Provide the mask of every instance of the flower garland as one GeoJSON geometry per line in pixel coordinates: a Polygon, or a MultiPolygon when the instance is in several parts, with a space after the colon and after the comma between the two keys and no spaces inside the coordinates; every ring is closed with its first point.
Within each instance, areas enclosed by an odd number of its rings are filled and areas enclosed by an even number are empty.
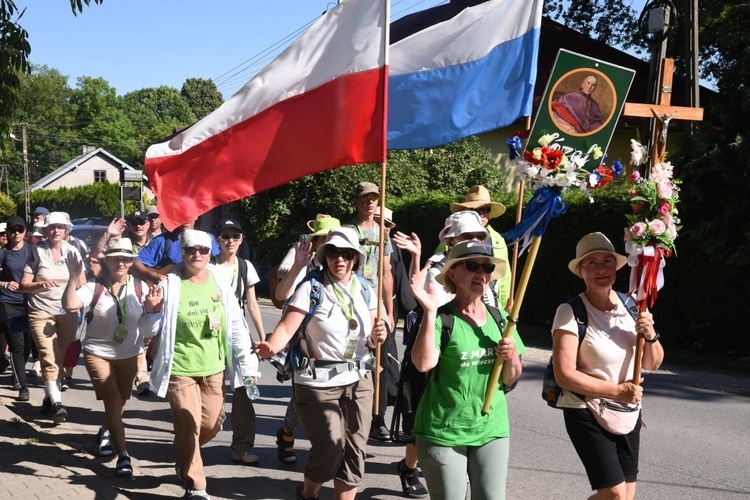
{"type": "MultiPolygon", "coordinates": [[[[673,167],[669,161],[662,161],[652,168],[648,179],[641,177],[637,169],[630,177],[632,188],[629,193],[633,214],[627,216],[629,226],[625,232],[625,240],[635,245],[647,246],[652,245],[660,245],[671,251],[675,250],[674,241],[677,237],[680,227],[677,205],[679,198],[679,180],[673,178],[673,167]]],[[[647,157],[646,147],[632,139],[631,146],[633,151],[631,155],[631,162],[635,167],[644,163],[647,157]]]]}
{"type": "Polygon", "coordinates": [[[606,175],[606,168],[595,175],[583,168],[590,158],[597,160],[603,157],[602,149],[596,145],[592,146],[587,152],[572,149],[563,145],[564,139],[557,134],[546,134],[541,136],[538,141],[539,147],[519,153],[522,147],[521,139],[524,135],[517,131],[507,142],[510,152],[511,161],[517,166],[517,176],[521,179],[530,183],[532,190],[536,190],[544,187],[562,190],[572,187],[578,187],[583,190],[599,187],[600,180],[606,175]]]}

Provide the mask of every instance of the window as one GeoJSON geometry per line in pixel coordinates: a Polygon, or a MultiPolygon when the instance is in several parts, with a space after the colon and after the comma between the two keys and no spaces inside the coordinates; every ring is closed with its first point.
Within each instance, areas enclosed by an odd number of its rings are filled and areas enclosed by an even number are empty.
{"type": "Polygon", "coordinates": [[[102,183],[106,182],[106,171],[104,170],[95,170],[93,171],[94,175],[94,183],[102,183]]]}

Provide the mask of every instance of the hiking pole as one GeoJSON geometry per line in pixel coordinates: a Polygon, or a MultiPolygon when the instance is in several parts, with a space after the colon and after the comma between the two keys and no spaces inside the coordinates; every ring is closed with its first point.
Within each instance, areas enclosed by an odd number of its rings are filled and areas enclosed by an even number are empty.
{"type": "MultiPolygon", "coordinates": [[[[516,325],[530,275],[534,265],[538,250],[542,237],[534,235],[532,238],[528,254],[520,280],[515,298],[512,309],[502,338],[507,338],[513,335],[516,325]]],[[[498,356],[495,361],[486,390],[483,408],[481,414],[486,415],[489,413],[493,398],[499,382],[504,360],[498,356]]]]}

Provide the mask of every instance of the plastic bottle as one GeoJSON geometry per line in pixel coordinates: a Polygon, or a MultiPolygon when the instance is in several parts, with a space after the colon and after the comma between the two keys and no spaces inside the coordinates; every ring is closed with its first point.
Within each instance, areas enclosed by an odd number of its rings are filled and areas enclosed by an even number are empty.
{"type": "Polygon", "coordinates": [[[243,380],[247,395],[250,400],[255,400],[259,398],[260,394],[259,388],[255,382],[253,377],[245,377],[243,380]]]}

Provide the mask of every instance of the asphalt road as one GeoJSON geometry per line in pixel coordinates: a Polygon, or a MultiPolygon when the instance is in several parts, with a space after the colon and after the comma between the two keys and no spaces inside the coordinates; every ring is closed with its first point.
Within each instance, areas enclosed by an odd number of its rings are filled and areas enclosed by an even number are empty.
{"type": "MultiPolygon", "coordinates": [[[[647,427],[642,431],[640,473],[637,494],[638,499],[750,499],[750,389],[749,379],[690,373],[660,372],[645,374],[644,419],[647,427]]],[[[134,397],[128,404],[124,415],[130,454],[134,458],[135,476],[127,481],[115,478],[112,472],[114,461],[104,461],[90,455],[96,430],[103,417],[103,407],[95,400],[84,366],[77,366],[73,388],[63,395],[70,414],[67,423],[54,428],[40,418],[38,407],[43,396],[41,386],[32,386],[32,400],[38,404],[17,409],[25,419],[33,419],[62,446],[69,447],[82,461],[82,466],[92,468],[129,498],[154,499],[179,497],[184,491],[174,474],[170,410],[165,400],[152,396],[141,399],[134,397]]],[[[511,423],[511,454],[507,493],[508,499],[565,499],[586,498],[590,493],[585,473],[564,431],[561,412],[548,408],[540,396],[542,376],[548,353],[531,349],[526,358],[527,366],[518,387],[509,396],[511,423]]],[[[257,425],[256,453],[261,461],[257,468],[230,463],[230,435],[228,419],[224,431],[202,449],[208,480],[208,491],[214,499],[293,499],[296,486],[301,481],[309,446],[299,428],[297,434],[298,463],[293,466],[282,466],[276,458],[275,433],[281,424],[291,385],[276,382],[273,367],[262,362],[261,397],[256,403],[257,425]]],[[[357,498],[388,499],[403,498],[395,464],[403,457],[403,448],[396,444],[369,441],[365,481],[357,498]]],[[[278,320],[279,312],[269,302],[262,305],[265,326],[269,332],[278,320]]],[[[323,487],[320,498],[333,498],[332,483],[323,487]]]]}

